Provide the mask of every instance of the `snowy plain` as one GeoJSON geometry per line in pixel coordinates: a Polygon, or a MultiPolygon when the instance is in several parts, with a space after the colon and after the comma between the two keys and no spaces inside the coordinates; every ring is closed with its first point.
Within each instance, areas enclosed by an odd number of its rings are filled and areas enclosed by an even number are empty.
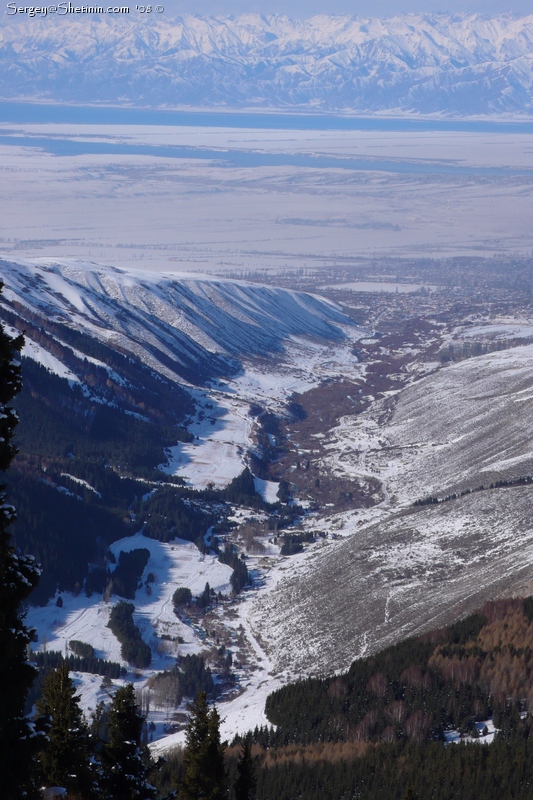
{"type": "Polygon", "coordinates": [[[159,272],[167,270],[242,275],[250,271],[273,272],[338,265],[361,256],[430,256],[530,253],[533,248],[529,222],[533,207],[533,137],[530,133],[341,131],[203,129],[198,127],[1,124],[0,129],[0,211],[3,220],[0,247],[8,256],[73,258],[159,272]],[[102,152],[83,152],[84,143],[101,145],[102,152]],[[270,163],[254,162],[255,156],[278,159],[270,163]],[[303,166],[290,160],[301,155],[309,159],[303,166]],[[67,155],[66,146],[72,144],[83,150],[67,155]],[[125,146],[141,148],[134,152],[120,151],[125,146]],[[236,155],[244,153],[248,159],[240,164],[236,155]],[[360,165],[348,169],[350,158],[360,165]],[[171,158],[167,148],[177,148],[171,158]]]}

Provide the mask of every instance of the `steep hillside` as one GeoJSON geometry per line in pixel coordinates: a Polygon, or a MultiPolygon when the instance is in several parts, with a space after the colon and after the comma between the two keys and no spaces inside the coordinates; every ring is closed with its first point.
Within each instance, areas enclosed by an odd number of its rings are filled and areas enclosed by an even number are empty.
{"type": "MultiPolygon", "coordinates": [[[[26,323],[33,322],[42,327],[45,339],[49,328],[52,337],[72,349],[83,348],[76,340],[76,334],[84,333],[109,349],[132,356],[158,373],[175,381],[184,380],[196,386],[216,377],[235,375],[242,371],[242,360],[283,355],[288,340],[295,336],[309,336],[334,341],[341,341],[345,337],[339,325],[351,323],[335,304],[308,294],[232,280],[178,274],[158,275],[80,263],[16,263],[2,261],[0,268],[5,287],[0,303],[7,322],[26,327],[29,340],[34,338],[26,323]]],[[[108,363],[101,346],[101,361],[108,363]]]]}
{"type": "Polygon", "coordinates": [[[129,16],[101,14],[75,20],[50,17],[21,21],[21,14],[8,17],[0,38],[0,55],[3,65],[0,92],[5,98],[38,98],[80,102],[131,102],[143,105],[303,108],[315,111],[390,112],[463,115],[507,113],[532,113],[533,22],[531,17],[428,14],[405,14],[381,20],[343,16],[316,16],[303,22],[282,16],[243,15],[235,18],[186,16],[172,20],[153,15],[148,21],[132,9],[129,16]]]}
{"type": "Polygon", "coordinates": [[[476,726],[494,715],[497,727],[517,727],[519,723],[517,709],[533,710],[533,598],[488,602],[480,611],[446,628],[434,630],[416,639],[407,639],[372,656],[354,662],[346,673],[323,679],[312,679],[287,686],[269,696],[266,705],[267,716],[276,727],[276,736],[279,742],[293,741],[302,744],[330,741],[390,741],[405,739],[419,741],[445,738],[445,733],[451,729],[460,729],[463,734],[478,733],[476,726]]]}
{"type": "MultiPolygon", "coordinates": [[[[1,262],[4,289],[0,298],[0,317],[11,330],[24,331],[23,390],[15,402],[21,421],[17,431],[18,455],[9,478],[11,498],[20,512],[13,533],[20,548],[36,555],[43,566],[43,577],[33,600],[46,601],[57,589],[79,590],[89,574],[86,590],[102,592],[106,583],[106,550],[114,540],[137,532],[144,523],[146,535],[165,541],[174,537],[200,542],[210,526],[229,512],[220,507],[225,500],[263,506],[249,473],[249,489],[217,494],[243,471],[255,446],[250,405],[264,395],[267,403],[282,404],[291,391],[286,377],[278,381],[276,370],[306,371],[293,363],[307,343],[311,350],[342,346],[351,322],[335,305],[311,295],[236,281],[173,275],[158,276],[84,264],[1,262]],[[211,488],[196,502],[183,484],[199,489],[211,488]]],[[[262,487],[276,503],[277,484],[262,487]]],[[[312,362],[302,382],[310,380],[312,362]]]]}
{"type": "Polygon", "coordinates": [[[354,657],[368,654],[402,637],[446,623],[491,598],[530,588],[533,545],[530,510],[533,495],[531,449],[531,345],[469,359],[444,368],[374,401],[366,412],[346,416],[314,446],[313,459],[319,480],[381,481],[381,501],[371,509],[357,509],[328,516],[314,523],[343,539],[325,543],[313,553],[293,557],[290,577],[279,573],[271,594],[255,609],[254,626],[268,644],[277,668],[312,673],[345,668],[354,657]],[[428,495],[435,499],[427,505],[413,505],[428,495]]]}
{"type": "Polygon", "coordinates": [[[379,474],[393,505],[412,503],[429,495],[440,498],[482,485],[489,487],[491,483],[533,475],[533,456],[529,436],[529,421],[533,408],[533,346],[529,345],[460,361],[414,383],[401,391],[377,401],[364,419],[353,416],[343,418],[338,428],[329,431],[327,445],[331,455],[324,458],[337,475],[379,474]]]}

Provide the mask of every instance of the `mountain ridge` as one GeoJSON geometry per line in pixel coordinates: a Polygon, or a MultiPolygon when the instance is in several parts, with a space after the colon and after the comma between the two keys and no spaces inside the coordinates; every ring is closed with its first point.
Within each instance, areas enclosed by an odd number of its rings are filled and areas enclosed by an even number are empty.
{"type": "Polygon", "coordinates": [[[462,14],[404,14],[382,19],[319,15],[303,21],[280,15],[245,14],[237,17],[203,17],[187,15],[173,20],[153,17],[149,21],[103,15],[75,20],[32,19],[30,31],[26,21],[12,15],[0,32],[0,59],[4,67],[0,81],[0,95],[6,99],[20,98],[75,102],[148,103],[153,106],[174,106],[297,109],[325,112],[435,114],[455,116],[533,113],[533,17],[503,14],[493,17],[462,14]]]}
{"type": "Polygon", "coordinates": [[[282,358],[290,337],[316,337],[339,342],[345,337],[341,327],[352,323],[341,309],[325,299],[310,294],[231,279],[178,273],[156,274],[72,261],[13,262],[0,260],[0,270],[5,285],[0,306],[16,311],[24,321],[29,312],[37,317],[78,330],[137,358],[167,378],[202,384],[208,379],[239,373],[244,361],[276,355],[282,358]]]}

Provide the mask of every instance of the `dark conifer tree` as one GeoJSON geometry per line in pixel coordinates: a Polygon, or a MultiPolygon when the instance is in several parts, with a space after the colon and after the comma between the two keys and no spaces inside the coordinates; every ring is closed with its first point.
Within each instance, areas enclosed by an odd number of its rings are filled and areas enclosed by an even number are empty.
{"type": "Polygon", "coordinates": [[[251,752],[251,742],[250,737],[247,737],[244,743],[242,753],[237,765],[237,776],[235,784],[235,800],[255,800],[256,796],[256,782],[255,767],[251,752]]]}
{"type": "Polygon", "coordinates": [[[185,776],[178,793],[179,800],[222,800],[227,797],[226,778],[224,760],[224,752],[225,748],[220,739],[220,717],[215,707],[210,711],[208,706],[206,693],[202,692],[191,706],[186,732],[186,745],[184,755],[185,776]]]}
{"type": "Polygon", "coordinates": [[[144,718],[139,712],[136,704],[133,685],[129,684],[117,690],[109,711],[108,722],[108,741],[103,747],[102,758],[104,791],[103,795],[106,800],[155,800],[158,791],[149,783],[149,775],[157,767],[151,760],[147,747],[142,742],[142,734],[144,718]]]}
{"type": "MultiPolygon", "coordinates": [[[[2,689],[2,701],[0,705],[0,797],[12,800],[31,797],[34,792],[30,766],[32,758],[39,746],[39,736],[34,726],[25,716],[24,711],[27,695],[35,676],[35,670],[28,662],[27,653],[32,634],[25,625],[21,605],[38,583],[39,573],[33,558],[17,553],[10,540],[9,526],[15,519],[15,509],[6,502],[5,485],[0,490],[0,685],[2,689]]],[[[18,417],[9,404],[21,387],[19,354],[23,343],[22,337],[11,339],[0,324],[0,474],[7,470],[16,452],[11,442],[18,417]]]]}
{"type": "Polygon", "coordinates": [[[207,758],[210,769],[211,780],[212,782],[211,792],[209,796],[210,800],[218,800],[227,796],[226,775],[224,758],[225,746],[221,741],[220,734],[220,717],[217,709],[214,705],[209,715],[207,758]]]}
{"type": "Polygon", "coordinates": [[[87,725],[84,721],[67,664],[64,663],[48,675],[44,682],[42,695],[37,704],[37,711],[41,716],[50,718],[50,726],[47,732],[47,741],[40,754],[39,760],[43,779],[46,786],[59,786],[84,799],[90,800],[96,793],[96,770],[89,757],[89,738],[87,725]]]}

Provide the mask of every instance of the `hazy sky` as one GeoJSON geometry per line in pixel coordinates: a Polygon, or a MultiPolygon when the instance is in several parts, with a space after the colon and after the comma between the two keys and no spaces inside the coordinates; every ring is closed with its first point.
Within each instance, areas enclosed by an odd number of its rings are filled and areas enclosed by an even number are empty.
{"type": "Polygon", "coordinates": [[[252,11],[267,13],[284,13],[292,17],[303,18],[322,13],[348,13],[360,16],[387,16],[402,12],[439,11],[464,12],[494,14],[505,11],[515,11],[524,15],[533,14],[533,0],[328,0],[253,0],[166,0],[166,10],[171,13],[224,14],[239,14],[252,11]]]}

